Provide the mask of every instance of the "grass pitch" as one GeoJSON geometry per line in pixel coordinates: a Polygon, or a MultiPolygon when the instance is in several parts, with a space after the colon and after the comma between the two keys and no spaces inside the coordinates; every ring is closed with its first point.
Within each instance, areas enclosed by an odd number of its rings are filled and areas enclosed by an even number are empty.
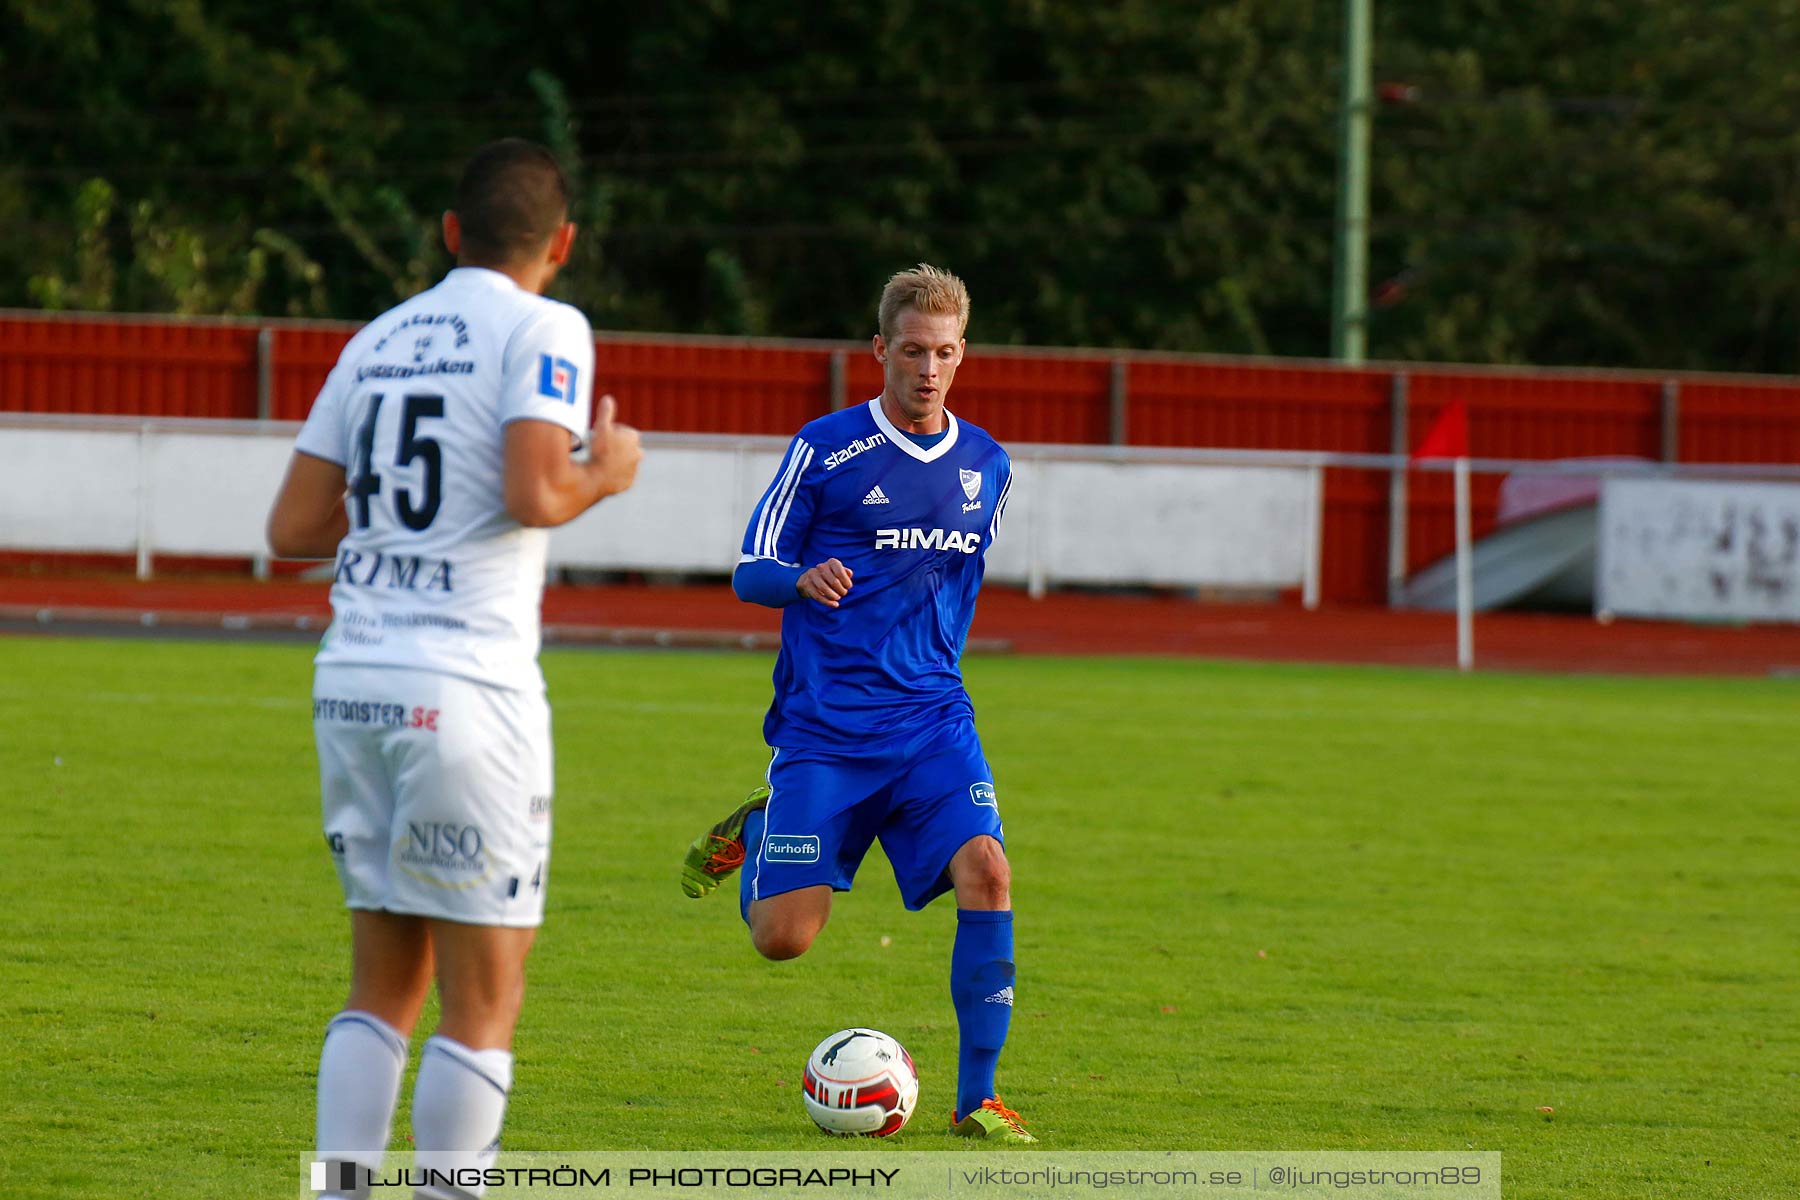
{"type": "MultiPolygon", "coordinates": [[[[1509,1197],[1769,1196],[1800,1193],[1800,689],[1795,683],[1487,676],[1156,661],[984,658],[967,665],[1014,858],[1020,998],[1001,1076],[1003,1092],[1054,1149],[1499,1149],[1509,1197]]],[[[292,646],[16,639],[0,640],[0,781],[8,834],[0,1024],[12,1064],[0,1125],[0,1195],[97,1197],[287,1195],[311,1135],[313,1074],[321,1032],[347,982],[347,926],[319,831],[309,708],[310,651],[292,646]]],[[[943,1132],[954,1083],[955,1026],[946,986],[952,905],[906,915],[883,862],[872,857],[812,953],[792,964],[766,965],[750,951],[729,893],[690,903],[675,883],[682,847],[758,778],[769,661],[764,656],[553,652],[545,656],[556,720],[558,788],[549,916],[534,958],[506,1139],[512,1149],[825,1148],[799,1105],[798,1070],[816,1039],[851,1022],[886,1028],[909,1045],[923,1076],[921,1108],[899,1149],[965,1149],[943,1132]]]]}

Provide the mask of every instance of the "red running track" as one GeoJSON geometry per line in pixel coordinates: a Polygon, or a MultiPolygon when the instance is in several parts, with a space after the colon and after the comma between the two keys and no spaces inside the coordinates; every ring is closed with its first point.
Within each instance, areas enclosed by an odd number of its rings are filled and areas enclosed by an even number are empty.
{"type": "MultiPolygon", "coordinates": [[[[1054,594],[1036,602],[1018,590],[990,586],[981,597],[970,648],[1024,653],[1178,655],[1233,659],[1454,667],[1454,620],[1450,615],[1349,607],[1307,612],[1292,604],[1203,604],[1173,595],[1054,594]]],[[[1528,671],[1743,675],[1800,674],[1800,626],[1727,627],[1621,620],[1606,626],[1584,616],[1499,613],[1478,617],[1474,628],[1478,668],[1528,671]]],[[[0,576],[0,619],[33,621],[46,632],[132,624],[235,629],[321,628],[330,618],[325,584],[305,581],[182,578],[141,582],[125,577],[0,576]]],[[[779,630],[779,613],[738,602],[725,584],[691,586],[551,587],[545,594],[546,639],[554,642],[771,647],[779,630]]]]}

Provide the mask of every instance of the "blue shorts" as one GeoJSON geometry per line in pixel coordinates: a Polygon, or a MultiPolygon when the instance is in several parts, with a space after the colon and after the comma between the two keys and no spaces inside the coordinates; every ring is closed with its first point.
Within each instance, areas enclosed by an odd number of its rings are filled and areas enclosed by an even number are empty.
{"type": "Polygon", "coordinates": [[[986,834],[1004,843],[991,772],[971,720],[961,718],[875,750],[848,754],[809,749],[775,749],[767,776],[771,788],[761,849],[746,865],[753,900],[821,884],[846,892],[870,845],[879,837],[907,909],[918,910],[951,888],[947,865],[969,839],[986,834]]]}

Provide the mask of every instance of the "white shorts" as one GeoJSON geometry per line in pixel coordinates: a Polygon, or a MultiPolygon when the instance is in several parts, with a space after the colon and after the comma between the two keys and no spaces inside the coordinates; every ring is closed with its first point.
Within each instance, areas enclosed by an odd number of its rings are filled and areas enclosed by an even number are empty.
{"type": "Polygon", "coordinates": [[[324,665],[315,670],[314,725],[320,768],[324,832],[349,908],[420,915],[479,925],[533,927],[542,923],[551,827],[553,776],[549,709],[544,694],[497,688],[434,672],[383,667],[324,665]]]}

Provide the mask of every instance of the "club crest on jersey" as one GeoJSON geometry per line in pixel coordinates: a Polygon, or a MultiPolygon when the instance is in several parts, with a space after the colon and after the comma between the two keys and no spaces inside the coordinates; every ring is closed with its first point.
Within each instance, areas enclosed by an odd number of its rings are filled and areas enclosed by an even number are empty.
{"type": "Polygon", "coordinates": [[[979,472],[966,469],[959,469],[959,474],[961,485],[967,499],[974,501],[980,491],[981,477],[979,472]]]}
{"type": "Polygon", "coordinates": [[[576,398],[577,367],[567,359],[555,358],[548,354],[541,354],[538,389],[540,395],[574,405],[576,398]]]}

